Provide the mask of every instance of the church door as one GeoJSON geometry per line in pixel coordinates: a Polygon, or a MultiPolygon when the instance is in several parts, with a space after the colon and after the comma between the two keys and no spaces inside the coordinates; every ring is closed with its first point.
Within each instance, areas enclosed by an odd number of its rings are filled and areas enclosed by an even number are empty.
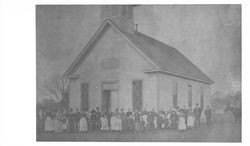
{"type": "Polygon", "coordinates": [[[102,100],[102,110],[105,111],[110,112],[111,110],[111,90],[103,90],[102,95],[103,93],[102,100]]]}

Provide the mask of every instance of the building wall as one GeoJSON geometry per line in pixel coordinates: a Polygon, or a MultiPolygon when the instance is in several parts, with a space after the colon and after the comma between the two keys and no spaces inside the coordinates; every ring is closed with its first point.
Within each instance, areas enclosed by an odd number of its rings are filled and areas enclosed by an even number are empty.
{"type": "Polygon", "coordinates": [[[79,98],[81,94],[80,94],[79,90],[80,92],[80,83],[78,79],[71,79],[69,83],[70,83],[69,85],[70,89],[69,87],[69,94],[70,96],[69,103],[71,109],[73,104],[75,106],[73,107],[80,109],[80,98],[79,98]]]}
{"type": "Polygon", "coordinates": [[[192,107],[194,107],[196,102],[200,104],[200,91],[201,85],[204,89],[204,107],[210,104],[210,86],[202,83],[182,78],[160,73],[144,73],[143,70],[155,69],[148,61],[115,30],[111,27],[107,27],[106,30],[92,47],[91,51],[84,60],[80,63],[78,68],[73,73],[73,75],[80,75],[80,77],[70,81],[70,108],[80,108],[80,98],[81,94],[80,83],[89,83],[89,110],[93,109],[97,107],[101,107],[102,97],[102,82],[118,82],[118,99],[114,100],[117,108],[123,108],[126,110],[133,107],[132,102],[132,80],[142,80],[142,94],[143,98],[142,99],[143,109],[151,110],[154,109],[161,109],[167,110],[172,107],[173,91],[173,83],[177,81],[178,87],[178,106],[182,108],[185,104],[188,108],[188,84],[192,85],[192,107]]]}
{"type": "Polygon", "coordinates": [[[178,104],[177,106],[182,108],[185,104],[188,109],[188,85],[191,85],[192,87],[192,107],[195,107],[195,105],[197,102],[200,106],[200,96],[201,92],[200,88],[203,87],[204,89],[204,107],[205,109],[206,105],[210,105],[210,85],[186,79],[173,76],[165,74],[159,73],[158,72],[159,90],[159,108],[163,108],[165,110],[170,109],[168,108],[173,107],[173,83],[176,82],[177,82],[178,86],[177,98],[178,104]]]}
{"type": "Polygon", "coordinates": [[[70,84],[70,107],[75,109],[76,108],[80,108],[80,83],[89,83],[89,110],[93,109],[97,107],[101,107],[102,87],[102,82],[106,81],[116,81],[118,84],[118,98],[117,108],[123,108],[126,110],[131,107],[132,110],[132,81],[137,79],[142,80],[143,84],[143,94],[142,92],[143,100],[143,108],[147,108],[151,109],[156,107],[156,97],[157,91],[156,87],[157,81],[156,75],[145,74],[142,70],[150,69],[154,69],[152,65],[146,60],[142,57],[140,53],[135,50],[118,32],[111,27],[107,27],[106,30],[93,47],[91,51],[87,56],[84,61],[80,63],[78,68],[73,72],[73,75],[81,75],[76,81],[72,80],[70,84]]]}

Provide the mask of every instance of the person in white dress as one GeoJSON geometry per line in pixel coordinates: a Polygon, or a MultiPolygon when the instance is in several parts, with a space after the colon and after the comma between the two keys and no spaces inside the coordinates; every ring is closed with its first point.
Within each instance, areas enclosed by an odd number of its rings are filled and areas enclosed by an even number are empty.
{"type": "Polygon", "coordinates": [[[68,119],[67,118],[63,118],[63,131],[66,132],[67,131],[68,123],[68,119]]]}
{"type": "Polygon", "coordinates": [[[101,119],[101,130],[103,131],[107,131],[109,129],[108,125],[108,121],[107,116],[105,113],[102,117],[101,115],[100,121],[101,119]]]}
{"type": "Polygon", "coordinates": [[[79,126],[80,126],[79,130],[80,128],[80,132],[87,132],[88,130],[88,124],[87,120],[86,115],[85,113],[82,113],[80,120],[79,126]]]}
{"type": "Polygon", "coordinates": [[[171,121],[170,116],[171,118],[172,109],[170,109],[167,113],[166,120],[168,120],[168,125],[166,125],[169,129],[171,126],[171,121]]]}
{"type": "Polygon", "coordinates": [[[178,126],[178,130],[183,131],[187,130],[186,129],[186,125],[185,118],[184,110],[182,109],[181,109],[179,115],[179,121],[178,126]]]}
{"type": "Polygon", "coordinates": [[[44,126],[45,124],[44,129],[45,132],[49,132],[50,130],[49,123],[51,119],[52,118],[46,115],[45,122],[44,126]]]}
{"type": "Polygon", "coordinates": [[[162,120],[161,129],[164,129],[165,127],[165,121],[164,123],[165,119],[166,118],[164,113],[160,113],[161,118],[162,120]]]}
{"type": "Polygon", "coordinates": [[[54,127],[54,131],[55,133],[59,133],[63,132],[63,125],[62,118],[62,114],[60,111],[56,113],[56,116],[54,120],[55,124],[54,127]]]}
{"type": "Polygon", "coordinates": [[[114,114],[115,113],[111,113],[110,126],[110,130],[116,130],[117,129],[116,118],[114,114]]]}
{"type": "Polygon", "coordinates": [[[157,118],[158,117],[154,116],[154,123],[153,121],[154,125],[154,129],[158,128],[157,127],[157,118]]]}
{"type": "Polygon", "coordinates": [[[144,123],[144,128],[143,126],[144,130],[147,128],[148,123],[147,119],[148,115],[147,117],[147,112],[146,112],[141,116],[143,117],[141,117],[144,123]]]}
{"type": "Polygon", "coordinates": [[[115,121],[116,125],[116,131],[121,131],[122,129],[122,124],[121,115],[118,108],[117,108],[115,113],[116,123],[115,121]]]}
{"type": "Polygon", "coordinates": [[[116,117],[117,130],[116,128],[117,131],[122,131],[122,121],[120,117],[116,117]]]}
{"type": "Polygon", "coordinates": [[[52,119],[52,115],[49,111],[46,116],[45,124],[45,128],[44,131],[48,132],[52,132],[54,129],[54,120],[52,119]]]}
{"type": "Polygon", "coordinates": [[[188,115],[187,120],[187,128],[191,129],[192,128],[194,127],[194,116],[191,108],[188,112],[188,113],[187,117],[188,115]]]}

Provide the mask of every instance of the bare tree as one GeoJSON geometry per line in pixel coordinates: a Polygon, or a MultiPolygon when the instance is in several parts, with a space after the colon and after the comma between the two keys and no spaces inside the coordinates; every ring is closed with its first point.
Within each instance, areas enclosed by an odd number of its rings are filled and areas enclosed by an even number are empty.
{"type": "Polygon", "coordinates": [[[47,96],[48,96],[53,99],[63,108],[68,108],[68,93],[69,83],[68,79],[62,77],[56,76],[52,78],[44,84],[45,91],[47,96]]]}

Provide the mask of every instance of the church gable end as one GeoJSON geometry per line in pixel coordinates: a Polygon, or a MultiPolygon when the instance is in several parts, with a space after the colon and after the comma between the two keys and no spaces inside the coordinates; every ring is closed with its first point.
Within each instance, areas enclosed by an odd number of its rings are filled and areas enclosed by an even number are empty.
{"type": "Polygon", "coordinates": [[[78,61],[74,66],[69,76],[78,76],[76,75],[86,76],[86,77],[92,74],[103,72],[117,72],[116,75],[119,72],[134,71],[150,69],[154,69],[153,65],[135,48],[131,45],[129,41],[124,38],[117,28],[108,22],[100,31],[91,42],[91,44],[85,49],[85,53],[83,53],[78,61]]]}

